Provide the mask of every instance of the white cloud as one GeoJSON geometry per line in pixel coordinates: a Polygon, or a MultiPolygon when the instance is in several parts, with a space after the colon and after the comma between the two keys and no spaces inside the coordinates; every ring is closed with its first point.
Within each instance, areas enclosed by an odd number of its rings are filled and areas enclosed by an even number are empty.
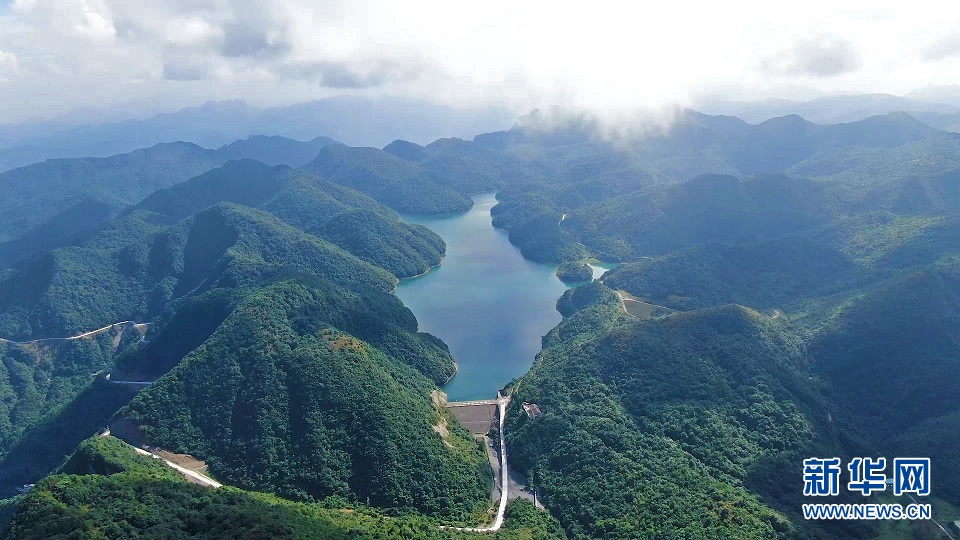
{"type": "Polygon", "coordinates": [[[104,0],[15,0],[11,8],[11,12],[34,30],[52,30],[59,34],[48,34],[47,39],[52,40],[64,37],[78,37],[87,41],[99,44],[111,42],[116,34],[109,7],[104,0]]]}
{"type": "Polygon", "coordinates": [[[172,46],[185,47],[205,46],[222,41],[224,36],[223,29],[214,26],[202,18],[198,17],[175,17],[166,22],[165,41],[172,46]]]}
{"type": "Polygon", "coordinates": [[[18,64],[17,57],[13,54],[0,50],[0,82],[7,82],[10,76],[18,70],[18,64]]]}
{"type": "Polygon", "coordinates": [[[612,118],[672,103],[691,104],[702,96],[724,95],[737,98],[791,97],[854,91],[902,93],[923,85],[959,83],[960,55],[951,54],[960,16],[945,14],[939,2],[923,0],[906,3],[887,0],[846,2],[843,9],[826,0],[787,4],[754,0],[710,3],[688,0],[655,3],[619,1],[594,3],[536,0],[489,0],[482,2],[355,0],[167,0],[17,0],[0,23],[0,43],[20,60],[20,73],[0,90],[0,99],[31,95],[31,111],[5,111],[10,118],[68,107],[137,99],[186,102],[241,97],[260,104],[299,101],[339,92],[391,93],[466,104],[497,101],[521,110],[555,104],[597,111],[612,118]],[[37,88],[57,88],[57,92],[36,93],[37,88]]]}
{"type": "Polygon", "coordinates": [[[855,72],[859,67],[860,61],[858,52],[850,41],[829,36],[813,36],[792,44],[790,48],[761,60],[761,65],[764,70],[775,75],[793,75],[808,76],[817,78],[826,77],[832,77],[846,73],[855,72]]]}
{"type": "Polygon", "coordinates": [[[13,53],[5,52],[0,49],[0,69],[7,70],[16,70],[17,66],[17,57],[13,53]]]}

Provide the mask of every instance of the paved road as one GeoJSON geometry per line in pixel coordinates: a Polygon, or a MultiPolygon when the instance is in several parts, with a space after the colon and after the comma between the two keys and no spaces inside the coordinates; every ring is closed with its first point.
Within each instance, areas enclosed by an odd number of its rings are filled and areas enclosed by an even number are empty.
{"type": "Polygon", "coordinates": [[[474,528],[462,527],[443,527],[441,528],[466,532],[485,533],[497,532],[502,526],[504,519],[504,515],[508,500],[509,479],[507,459],[507,450],[505,440],[505,416],[507,407],[510,401],[510,396],[502,396],[498,395],[497,401],[499,412],[500,465],[501,476],[500,477],[501,482],[500,491],[500,501],[497,513],[493,524],[487,527],[478,527],[474,528]]]}
{"type": "MultiPolygon", "coordinates": [[[[954,536],[947,530],[947,528],[934,518],[933,518],[931,514],[931,521],[951,540],[956,540],[954,536]]],[[[921,504],[913,495],[908,493],[909,498],[913,501],[914,504],[921,504]]]]}
{"type": "Polygon", "coordinates": [[[11,343],[17,345],[26,345],[43,341],[68,341],[82,339],[106,332],[120,325],[149,325],[149,323],[137,323],[133,321],[123,321],[108,325],[104,327],[73,336],[65,337],[43,338],[39,338],[22,342],[9,340],[0,337],[0,342],[11,343]]]}
{"type": "Polygon", "coordinates": [[[107,374],[104,379],[109,382],[115,384],[134,386],[141,387],[145,387],[151,385],[156,381],[134,381],[112,380],[112,374],[107,374]]]}
{"type": "Polygon", "coordinates": [[[148,451],[129,445],[128,445],[140,454],[161,460],[169,467],[174,469],[183,475],[195,480],[202,485],[216,489],[222,487],[222,484],[198,472],[187,469],[148,451]]]}
{"type": "Polygon", "coordinates": [[[498,400],[476,400],[474,401],[452,402],[447,402],[446,405],[448,407],[460,407],[482,405],[491,405],[500,403],[498,400]]]}
{"type": "MultiPolygon", "coordinates": [[[[222,484],[198,472],[187,469],[148,451],[129,444],[121,439],[116,438],[139,454],[163,461],[165,465],[194,480],[199,484],[216,489],[222,487],[222,484]]],[[[108,429],[100,434],[103,438],[111,435],[110,430],[108,429]]]]}

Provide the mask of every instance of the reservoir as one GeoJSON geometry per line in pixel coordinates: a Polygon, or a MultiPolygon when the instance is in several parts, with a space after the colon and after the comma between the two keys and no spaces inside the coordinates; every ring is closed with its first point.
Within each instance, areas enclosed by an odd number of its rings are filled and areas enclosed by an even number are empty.
{"type": "Polygon", "coordinates": [[[567,287],[555,276],[556,265],[539,264],[524,259],[519,250],[509,242],[506,232],[492,227],[490,210],[496,203],[495,194],[474,195],[474,206],[466,213],[441,216],[404,216],[403,221],[422,224],[440,235],[446,242],[447,250],[443,263],[422,276],[401,280],[395,293],[418,319],[420,331],[431,333],[447,343],[460,368],[458,374],[443,388],[451,401],[458,401],[495,398],[498,389],[528,371],[541,347],[541,337],[562,320],[554,306],[567,287]]]}

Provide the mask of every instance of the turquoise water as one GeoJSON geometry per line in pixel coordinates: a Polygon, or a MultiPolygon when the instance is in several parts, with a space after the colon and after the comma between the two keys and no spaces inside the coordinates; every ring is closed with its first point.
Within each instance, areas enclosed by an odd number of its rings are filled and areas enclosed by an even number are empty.
{"type": "Polygon", "coordinates": [[[467,213],[437,217],[425,216],[404,216],[405,221],[425,225],[441,236],[447,243],[447,252],[442,264],[422,276],[402,280],[395,293],[416,315],[422,331],[436,335],[447,343],[459,367],[459,373],[443,388],[451,401],[495,398],[498,389],[528,371],[541,347],[541,337],[562,320],[554,305],[567,287],[555,276],[556,266],[534,263],[523,258],[518,249],[510,243],[506,233],[491,226],[490,210],[496,203],[494,193],[474,196],[475,205],[467,213]]]}

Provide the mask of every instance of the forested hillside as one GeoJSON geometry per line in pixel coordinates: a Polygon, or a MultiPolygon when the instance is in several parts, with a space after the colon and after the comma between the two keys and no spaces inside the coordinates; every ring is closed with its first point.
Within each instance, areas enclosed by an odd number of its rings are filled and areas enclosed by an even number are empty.
{"type": "Polygon", "coordinates": [[[872,211],[890,211],[900,214],[939,214],[958,211],[955,171],[960,170],[960,138],[955,134],[936,130],[901,112],[845,124],[815,125],[795,116],[772,119],[754,126],[735,118],[680,111],[671,127],[627,145],[598,141],[591,125],[572,122],[560,133],[538,130],[536,115],[508,131],[477,136],[474,143],[515,157],[525,157],[543,173],[539,178],[510,184],[499,192],[494,223],[510,231],[512,241],[531,259],[546,261],[574,260],[590,255],[613,260],[629,260],[711,241],[748,242],[773,238],[789,233],[802,234],[844,216],[872,211]]]}
{"type": "Polygon", "coordinates": [[[960,500],[950,480],[960,473],[949,444],[960,408],[960,392],[954,382],[960,353],[955,335],[958,301],[957,138],[897,114],[834,126],[817,126],[796,118],[779,118],[752,127],[733,118],[684,115],[666,135],[649,137],[633,147],[605,147],[578,126],[548,134],[519,126],[508,132],[477,137],[476,142],[515,156],[536,154],[553,172],[550,180],[504,187],[493,218],[530,259],[571,264],[590,256],[624,262],[597,282],[570,290],[557,304],[565,319],[548,337],[536,364],[517,386],[517,401],[535,402],[543,413],[533,418],[516,407],[507,430],[515,462],[540,483],[545,501],[572,537],[872,537],[888,535],[922,538],[938,534],[921,522],[891,531],[886,525],[812,524],[797,516],[803,497],[784,476],[799,478],[802,458],[814,455],[930,455],[946,480],[935,490],[934,509],[949,517],[960,500]]]}
{"type": "Polygon", "coordinates": [[[435,181],[417,164],[403,160],[376,148],[353,148],[342,145],[331,145],[323,149],[315,160],[305,165],[304,169],[367,194],[379,201],[401,212],[428,214],[437,214],[468,210],[472,204],[466,194],[435,181]]]}
{"type": "Polygon", "coordinates": [[[403,360],[422,361],[403,331],[377,332],[391,320],[389,313],[379,313],[380,320],[358,321],[356,311],[365,301],[329,285],[286,282],[268,287],[242,301],[211,337],[154,385],[142,392],[120,416],[134,420],[150,443],[207,460],[213,474],[230,485],[271,492],[298,499],[337,495],[384,507],[421,511],[436,515],[469,515],[474,505],[486,500],[490,476],[489,464],[469,435],[431,402],[432,383],[403,360]],[[432,426],[452,425],[442,438],[432,426]],[[368,336],[369,343],[354,336],[368,336]]]}
{"type": "MultiPolygon", "coordinates": [[[[115,439],[98,437],[84,442],[56,475],[45,480],[22,500],[5,537],[12,539],[47,539],[94,535],[111,537],[170,538],[247,538],[280,539],[383,538],[470,539],[474,534],[441,530],[435,520],[416,514],[394,516],[336,497],[321,503],[296,503],[267,494],[245,491],[230,487],[214,490],[191,484],[155,460],[139,456],[115,439]]],[[[503,528],[496,536],[505,540],[546,540],[564,538],[555,520],[525,501],[515,501],[509,506],[503,528]]],[[[0,535],[6,529],[5,522],[0,520],[0,535]]]]}
{"type": "Polygon", "coordinates": [[[73,243],[93,232],[118,214],[125,206],[136,203],[156,190],[169,187],[231,160],[249,158],[263,158],[270,164],[300,165],[314,158],[321,148],[336,141],[322,136],[306,143],[279,137],[253,137],[210,151],[190,143],[167,143],[105,158],[85,158],[53,159],[0,173],[0,267],[7,267],[36,253],[73,243]]]}
{"type": "Polygon", "coordinates": [[[772,537],[796,533],[787,516],[777,509],[800,494],[777,485],[774,475],[785,474],[803,455],[837,451],[834,432],[825,420],[829,406],[804,384],[811,371],[800,342],[779,323],[747,308],[732,306],[643,322],[632,320],[621,312],[613,291],[594,283],[597,294],[546,337],[546,348],[517,391],[517,401],[536,402],[544,413],[534,420],[517,410],[507,428],[514,462],[537,478],[545,499],[573,538],[630,538],[681,535],[691,538],[772,537]]]}
{"type": "Polygon", "coordinates": [[[491,477],[484,453],[445,410],[435,408],[434,389],[457,369],[444,343],[418,331],[415,317],[390,293],[398,277],[420,273],[440,260],[444,242],[428,230],[399,222],[394,212],[353,190],[286,167],[272,167],[250,160],[233,162],[151,197],[122,214],[78,246],[55,250],[3,274],[2,318],[4,335],[25,339],[76,334],[120,320],[153,322],[147,340],[113,340],[108,336],[70,341],[52,350],[5,344],[2,392],[11,396],[3,417],[4,494],[23,483],[36,480],[60,462],[72,446],[101,428],[135,393],[130,387],[101,380],[109,372],[113,381],[159,381],[116,420],[131,418],[144,423],[142,431],[149,441],[208,459],[216,473],[236,484],[312,501],[333,495],[376,506],[460,519],[486,507],[491,477]],[[212,426],[245,426],[226,439],[210,431],[212,426]],[[370,468],[390,453],[394,465],[370,468]],[[27,359],[42,353],[50,357],[38,365],[27,359]],[[250,400],[259,393],[266,399],[259,405],[250,400]],[[205,376],[182,378],[197,369],[205,376]]]}
{"type": "Polygon", "coordinates": [[[0,331],[14,338],[70,335],[121,320],[143,321],[160,314],[170,302],[189,293],[198,293],[222,286],[235,287],[252,286],[281,271],[305,272],[348,283],[361,283],[383,291],[392,290],[395,277],[387,271],[358,259],[338,247],[292,227],[265,212],[228,203],[219,203],[172,226],[144,236],[118,240],[113,235],[130,233],[138,225],[152,221],[149,215],[131,215],[83,246],[59,249],[13,272],[0,286],[6,292],[0,316],[0,331]]]}
{"type": "MultiPolygon", "coordinates": [[[[948,442],[954,439],[960,392],[952,376],[960,356],[952,329],[957,323],[956,263],[933,267],[846,303],[825,323],[794,322],[780,312],[768,313],[729,303],[640,320],[624,313],[614,291],[597,282],[570,291],[558,306],[567,318],[545,339],[544,351],[514,392],[517,401],[537,403],[541,414],[533,419],[516,405],[506,428],[514,462],[538,482],[545,501],[573,538],[630,538],[679,534],[694,538],[741,537],[875,537],[886,529],[857,522],[815,525],[800,519],[801,490],[783,478],[798,477],[802,460],[813,455],[929,455],[944,478],[936,489],[935,511],[950,513],[940,500],[958,504],[957,491],[949,480],[958,477],[957,461],[948,442]]],[[[919,522],[900,531],[924,539],[926,524],[919,522]]]]}
{"type": "MultiPolygon", "coordinates": [[[[77,445],[109,424],[114,435],[195,457],[229,488],[207,491],[133,456],[113,438],[90,439],[59,470],[26,496],[0,504],[0,521],[10,518],[12,539],[104,530],[121,536],[132,527],[161,535],[245,530],[272,537],[459,537],[437,527],[442,522],[476,523],[488,507],[492,477],[485,451],[442,406],[438,388],[457,371],[445,343],[420,331],[415,316],[391,293],[400,278],[419,275],[440,262],[447,247],[436,233],[400,220],[400,213],[440,214],[468,210],[473,192],[498,190],[492,220],[531,261],[561,263],[556,274],[567,282],[590,281],[594,258],[620,263],[600,279],[568,290],[556,303],[564,320],[543,339],[543,349],[529,373],[507,386],[514,393],[505,431],[512,465],[536,486],[551,518],[524,503],[512,503],[503,538],[936,538],[928,523],[812,523],[800,517],[802,459],[813,456],[930,456],[935,464],[934,514],[947,520],[960,505],[956,448],[960,390],[955,377],[960,356],[960,139],[900,112],[844,124],[817,125],[792,115],[754,124],[679,109],[673,123],[635,140],[604,141],[583,117],[553,125],[537,111],[507,131],[421,145],[399,140],[383,148],[353,148],[323,139],[291,146],[281,139],[253,138],[220,150],[218,156],[270,158],[270,165],[247,159],[206,162],[177,157],[198,170],[179,178],[161,165],[151,168],[150,193],[119,192],[113,177],[75,176],[77,206],[42,217],[0,251],[11,254],[57,228],[74,231],[0,272],[0,337],[18,340],[71,335],[120,321],[150,322],[149,332],[113,339],[107,334],[54,346],[0,343],[0,488],[5,494],[54,470],[77,445]],[[105,380],[155,382],[141,392],[105,380]],[[297,169],[279,164],[317,150],[297,169]]],[[[130,180],[134,165],[110,157],[117,179],[130,180]]]]}
{"type": "Polygon", "coordinates": [[[0,341],[0,473],[0,498],[9,495],[14,488],[41,478],[73,451],[76,443],[102,427],[118,408],[128,402],[136,393],[135,389],[93,380],[94,375],[108,370],[118,355],[136,346],[143,336],[143,328],[121,327],[87,339],[36,342],[22,345],[0,341]]]}
{"type": "Polygon", "coordinates": [[[232,162],[168,189],[155,192],[136,206],[134,210],[148,210],[177,220],[217,202],[227,201],[263,209],[299,229],[337,245],[364,260],[389,270],[400,278],[418,275],[439,262],[446,248],[441,238],[424,227],[399,222],[395,212],[358,192],[308,173],[284,166],[268,167],[254,160],[232,162]]]}

